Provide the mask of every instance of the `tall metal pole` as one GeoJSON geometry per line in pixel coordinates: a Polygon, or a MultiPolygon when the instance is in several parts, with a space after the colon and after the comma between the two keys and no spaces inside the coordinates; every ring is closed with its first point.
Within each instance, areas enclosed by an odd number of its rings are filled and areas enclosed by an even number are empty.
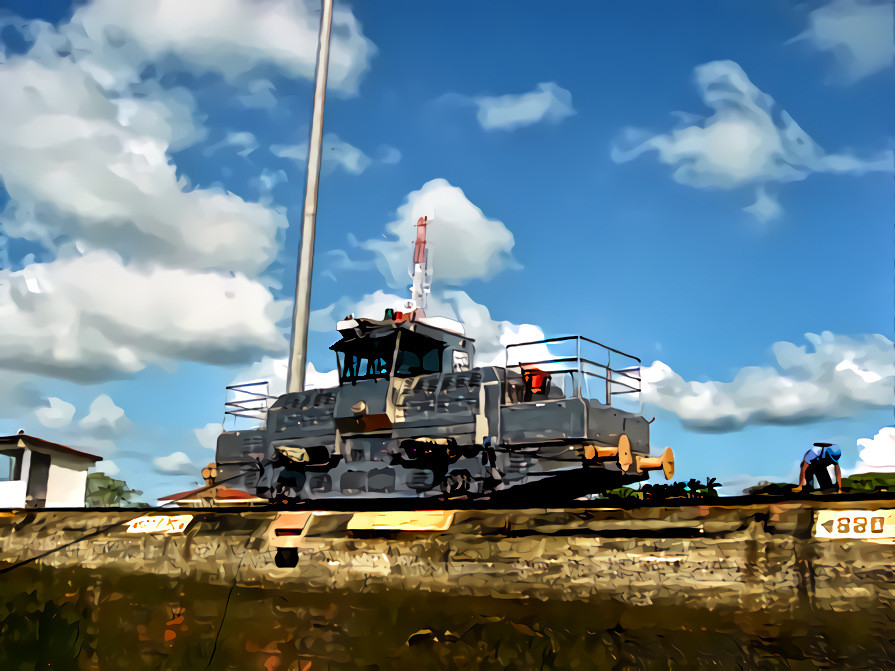
{"type": "Polygon", "coordinates": [[[287,385],[288,393],[304,391],[305,372],[307,357],[308,326],[318,192],[321,161],[323,121],[333,4],[333,0],[322,0],[322,11],[316,70],[316,82],[311,130],[309,140],[307,178],[301,235],[301,244],[298,263],[287,385]]]}

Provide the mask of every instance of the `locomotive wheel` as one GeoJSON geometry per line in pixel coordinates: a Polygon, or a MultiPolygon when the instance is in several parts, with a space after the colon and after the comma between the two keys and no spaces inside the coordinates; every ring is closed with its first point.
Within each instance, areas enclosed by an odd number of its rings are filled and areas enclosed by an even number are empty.
{"type": "Polygon", "coordinates": [[[469,494],[471,482],[471,477],[468,471],[457,471],[449,474],[441,484],[441,489],[445,496],[449,497],[464,496],[469,494]]]}

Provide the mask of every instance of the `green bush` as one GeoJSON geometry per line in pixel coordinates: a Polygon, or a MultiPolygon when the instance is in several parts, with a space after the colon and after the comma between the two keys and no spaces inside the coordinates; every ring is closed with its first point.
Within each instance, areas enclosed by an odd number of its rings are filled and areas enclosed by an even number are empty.
{"type": "Polygon", "coordinates": [[[124,481],[114,479],[103,473],[89,473],[87,477],[87,482],[85,500],[85,505],[92,508],[99,507],[148,507],[148,505],[136,500],[143,492],[130,489],[124,481]]]}

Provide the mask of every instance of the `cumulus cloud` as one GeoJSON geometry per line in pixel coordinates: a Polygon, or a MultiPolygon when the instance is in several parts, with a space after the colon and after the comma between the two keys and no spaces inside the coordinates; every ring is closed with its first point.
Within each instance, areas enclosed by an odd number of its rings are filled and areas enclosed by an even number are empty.
{"type": "Polygon", "coordinates": [[[91,404],[87,415],[78,422],[78,428],[96,438],[109,439],[119,436],[131,426],[131,422],[126,416],[124,410],[115,404],[111,397],[106,394],[99,394],[91,404]]]}
{"type": "Polygon", "coordinates": [[[756,192],[756,201],[750,206],[743,208],[746,212],[752,214],[755,218],[764,223],[777,218],[782,214],[782,209],[777,200],[763,187],[759,187],[756,192]]]}
{"type": "Polygon", "coordinates": [[[271,109],[277,105],[277,99],[273,92],[277,89],[273,83],[265,79],[257,79],[253,78],[246,86],[247,92],[236,96],[243,107],[248,108],[271,109]]]}
{"type": "Polygon", "coordinates": [[[191,98],[186,92],[161,94],[156,98],[122,97],[111,99],[79,65],[59,58],[51,67],[20,56],[0,65],[0,86],[6,93],[0,99],[0,173],[10,200],[0,218],[6,235],[37,241],[52,249],[62,236],[77,240],[83,248],[112,248],[124,256],[140,260],[161,260],[170,265],[258,274],[271,263],[277,252],[276,234],[287,224],[283,214],[261,205],[247,202],[221,189],[190,189],[169,158],[169,151],[194,133],[191,98]]]}
{"type": "MultiPolygon", "coordinates": [[[[506,345],[543,339],[544,335],[540,328],[531,324],[518,324],[505,320],[494,320],[487,307],[478,303],[463,290],[444,291],[439,301],[443,313],[461,322],[464,326],[467,334],[475,340],[476,350],[476,365],[507,365],[506,345]]],[[[509,360],[510,365],[520,361],[544,359],[547,354],[546,349],[518,348],[515,352],[516,360],[509,360]]]]}
{"type": "Polygon", "coordinates": [[[440,178],[429,181],[418,190],[409,194],[406,201],[397,209],[397,218],[385,227],[391,239],[372,239],[359,244],[375,253],[377,266],[391,287],[398,288],[409,284],[412,245],[417,233],[414,226],[421,216],[428,216],[432,223],[427,228],[427,238],[430,251],[430,264],[434,269],[435,282],[457,284],[476,278],[487,279],[504,269],[517,266],[511,252],[514,242],[513,235],[501,221],[490,219],[468,199],[462,190],[440,178]]]}
{"type": "Polygon", "coordinates": [[[854,472],[860,473],[873,472],[895,472],[895,427],[884,427],[872,438],[857,439],[857,445],[862,448],[859,455],[859,459],[854,472]]]}
{"type": "Polygon", "coordinates": [[[127,266],[113,253],[98,251],[82,256],[32,264],[18,272],[0,271],[0,318],[9,336],[0,339],[0,367],[87,382],[128,376],[144,368],[146,363],[181,359],[218,364],[229,364],[252,360],[263,353],[274,354],[284,351],[286,342],[274,323],[286,313],[282,304],[275,301],[267,289],[241,275],[223,275],[157,266],[127,266]]]}
{"type": "MultiPolygon", "coordinates": [[[[0,418],[19,420],[41,408],[49,406],[48,396],[49,391],[40,388],[33,377],[29,375],[12,371],[4,371],[0,378],[0,418]]],[[[18,428],[26,428],[24,425],[18,428]]]]}
{"type": "Polygon", "coordinates": [[[157,471],[164,474],[173,475],[199,475],[201,471],[200,467],[195,466],[184,452],[178,451],[165,456],[154,458],[153,463],[157,471]]]}
{"type": "Polygon", "coordinates": [[[207,156],[212,154],[219,150],[233,148],[237,149],[237,155],[246,157],[259,147],[257,139],[252,133],[244,131],[236,132],[230,131],[222,139],[204,149],[204,154],[207,156]]]}
{"type": "MultiPolygon", "coordinates": [[[[94,77],[105,87],[111,88],[138,81],[142,66],[149,62],[166,65],[170,56],[176,57],[178,66],[200,72],[215,72],[230,80],[236,80],[260,65],[271,65],[290,75],[314,79],[319,29],[319,4],[310,0],[220,0],[185,5],[178,0],[156,0],[152,2],[120,2],[116,0],[95,0],[76,11],[63,33],[75,49],[89,49],[84,59],[94,77]]],[[[376,49],[372,42],[364,36],[360,24],[348,8],[337,4],[334,10],[327,83],[333,90],[354,95],[376,49]]]]}
{"type": "Polygon", "coordinates": [[[113,477],[120,473],[120,469],[114,461],[108,459],[104,459],[96,463],[92,468],[91,472],[96,472],[103,473],[109,477],[113,477]]]}
{"type": "Polygon", "coordinates": [[[194,433],[197,440],[203,448],[214,450],[216,449],[217,439],[222,432],[222,425],[219,423],[208,423],[203,427],[198,429],[194,429],[194,433]]]}
{"type": "Polygon", "coordinates": [[[864,409],[892,407],[895,403],[895,345],[887,338],[879,334],[855,339],[826,332],[819,334],[806,334],[808,347],[780,341],[773,346],[776,367],[745,367],[729,382],[688,382],[660,360],[642,369],[643,401],[665,409],[677,415],[684,426],[697,431],[714,432],[737,431],[750,424],[801,424],[833,417],[846,417],[864,409]]]}
{"type": "Polygon", "coordinates": [[[402,154],[397,148],[387,145],[383,145],[380,149],[380,157],[378,160],[382,163],[388,165],[396,165],[402,160],[402,154]]]}
{"type": "Polygon", "coordinates": [[[572,106],[572,97],[570,92],[554,83],[539,83],[533,91],[522,94],[509,94],[498,96],[482,96],[472,99],[478,108],[477,119],[484,130],[504,130],[508,131],[546,121],[555,124],[576,113],[572,106]]]}
{"type": "MultiPolygon", "coordinates": [[[[322,167],[326,172],[340,169],[352,175],[359,175],[371,165],[372,160],[359,149],[344,141],[334,134],[326,134],[323,139],[322,148],[322,167]]],[[[308,143],[296,145],[271,145],[271,151],[275,156],[293,160],[303,165],[307,161],[308,153],[308,143]]]]}
{"type": "Polygon", "coordinates": [[[696,84],[706,105],[714,111],[712,115],[698,121],[686,116],[682,126],[666,134],[653,135],[638,129],[626,128],[610,152],[613,160],[622,163],[653,151],[660,162],[673,167],[672,177],[680,183],[696,187],[716,187],[730,189],[748,185],[759,187],[757,203],[747,209],[760,218],[771,218],[779,213],[779,208],[760,187],[767,183],[800,180],[815,172],[859,174],[874,171],[892,171],[893,153],[889,151],[869,159],[846,153],[836,154],[827,153],[768,95],[754,85],[740,66],[731,61],[716,61],[697,66],[694,72],[696,84]]]}
{"type": "Polygon", "coordinates": [[[851,83],[891,66],[895,60],[895,40],[893,36],[893,9],[890,0],[833,0],[809,13],[807,29],[789,42],[805,42],[818,51],[829,52],[835,57],[840,69],[839,77],[843,83],[851,83]]]}
{"type": "Polygon", "coordinates": [[[60,428],[70,425],[76,411],[75,406],[56,397],[51,397],[47,399],[49,405],[45,407],[37,409],[34,413],[40,423],[49,428],[60,428]]]}

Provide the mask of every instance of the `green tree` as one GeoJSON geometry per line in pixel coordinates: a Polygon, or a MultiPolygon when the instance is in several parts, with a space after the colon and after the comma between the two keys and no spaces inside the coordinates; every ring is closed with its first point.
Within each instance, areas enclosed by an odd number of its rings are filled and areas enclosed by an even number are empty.
{"type": "Polygon", "coordinates": [[[87,507],[144,507],[148,504],[139,502],[135,499],[141,495],[143,491],[133,490],[128,487],[125,481],[114,479],[103,473],[91,473],[87,475],[86,498],[85,502],[87,507]]]}

